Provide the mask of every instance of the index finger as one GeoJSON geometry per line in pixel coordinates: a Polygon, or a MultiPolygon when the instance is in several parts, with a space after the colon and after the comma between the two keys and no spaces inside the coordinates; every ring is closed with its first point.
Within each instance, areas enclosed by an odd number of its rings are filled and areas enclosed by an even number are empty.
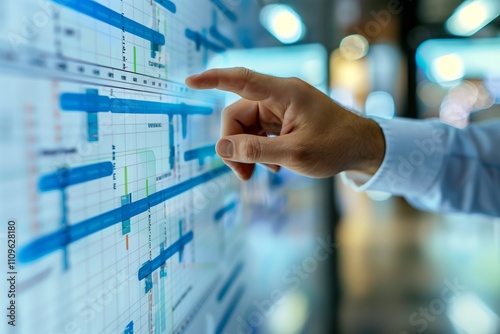
{"type": "Polygon", "coordinates": [[[270,98],[279,99],[285,95],[283,93],[286,80],[258,73],[242,67],[237,68],[219,69],[212,69],[196,75],[191,76],[186,79],[186,84],[190,87],[196,89],[217,89],[235,93],[248,100],[255,101],[262,101],[270,98]]]}

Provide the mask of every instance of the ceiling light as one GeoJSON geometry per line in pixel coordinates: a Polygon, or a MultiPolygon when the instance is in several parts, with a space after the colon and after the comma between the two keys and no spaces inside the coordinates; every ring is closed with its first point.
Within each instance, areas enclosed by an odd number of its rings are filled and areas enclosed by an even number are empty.
{"type": "Polygon", "coordinates": [[[274,36],[281,42],[285,44],[291,44],[296,42],[303,38],[305,31],[305,27],[300,17],[290,6],[284,5],[268,5],[261,9],[260,20],[263,26],[274,36]]]}
{"type": "Polygon", "coordinates": [[[463,79],[465,72],[465,67],[463,62],[461,58],[456,54],[450,54],[435,59],[432,64],[432,75],[437,82],[441,83],[452,82],[457,81],[463,79]]]}
{"type": "Polygon", "coordinates": [[[340,46],[340,52],[346,59],[351,60],[357,60],[362,58],[367,55],[369,48],[368,42],[364,36],[357,34],[351,35],[346,37],[341,41],[340,46]]]}
{"type": "Polygon", "coordinates": [[[480,30],[495,19],[500,15],[500,1],[496,0],[467,0],[461,4],[447,21],[446,26],[449,32],[455,35],[462,36],[471,36],[480,30]]]}

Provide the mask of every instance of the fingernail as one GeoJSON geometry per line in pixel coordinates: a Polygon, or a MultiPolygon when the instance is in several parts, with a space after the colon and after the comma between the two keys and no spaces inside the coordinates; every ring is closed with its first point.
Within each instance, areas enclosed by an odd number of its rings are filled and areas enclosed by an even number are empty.
{"type": "Polygon", "coordinates": [[[270,171],[274,173],[277,173],[279,169],[279,167],[275,165],[265,164],[262,165],[265,167],[270,171]]]}
{"type": "Polygon", "coordinates": [[[219,141],[218,146],[218,152],[221,157],[226,158],[230,158],[233,156],[234,152],[234,147],[233,143],[229,140],[225,139],[223,139],[219,141]]]}
{"type": "Polygon", "coordinates": [[[198,75],[199,74],[194,74],[189,76],[184,80],[187,81],[191,80],[197,77],[198,75]]]}

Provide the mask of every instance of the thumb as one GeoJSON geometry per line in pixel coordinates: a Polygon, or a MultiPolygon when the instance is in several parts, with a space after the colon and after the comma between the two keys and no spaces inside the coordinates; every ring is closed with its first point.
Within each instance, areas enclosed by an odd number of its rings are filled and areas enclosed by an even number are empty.
{"type": "Polygon", "coordinates": [[[286,161],[289,153],[286,147],[290,147],[292,145],[286,144],[286,136],[274,137],[267,137],[252,135],[232,135],[220,139],[216,147],[217,152],[224,160],[249,164],[262,163],[260,164],[283,165],[286,161]]]}

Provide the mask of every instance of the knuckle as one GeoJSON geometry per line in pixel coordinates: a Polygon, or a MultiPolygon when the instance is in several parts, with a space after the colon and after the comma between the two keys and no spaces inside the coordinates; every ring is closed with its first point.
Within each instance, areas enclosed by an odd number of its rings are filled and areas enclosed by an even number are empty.
{"type": "Polygon", "coordinates": [[[298,87],[302,86],[304,82],[300,79],[296,77],[293,77],[289,78],[291,85],[298,87]]]}
{"type": "Polygon", "coordinates": [[[259,161],[259,160],[261,156],[261,149],[260,142],[254,139],[247,139],[243,141],[242,142],[242,157],[244,161],[253,162],[259,161]]]}
{"type": "Polygon", "coordinates": [[[244,77],[248,79],[252,78],[255,74],[255,72],[247,68],[243,67],[238,67],[237,69],[241,74],[244,77]]]}

